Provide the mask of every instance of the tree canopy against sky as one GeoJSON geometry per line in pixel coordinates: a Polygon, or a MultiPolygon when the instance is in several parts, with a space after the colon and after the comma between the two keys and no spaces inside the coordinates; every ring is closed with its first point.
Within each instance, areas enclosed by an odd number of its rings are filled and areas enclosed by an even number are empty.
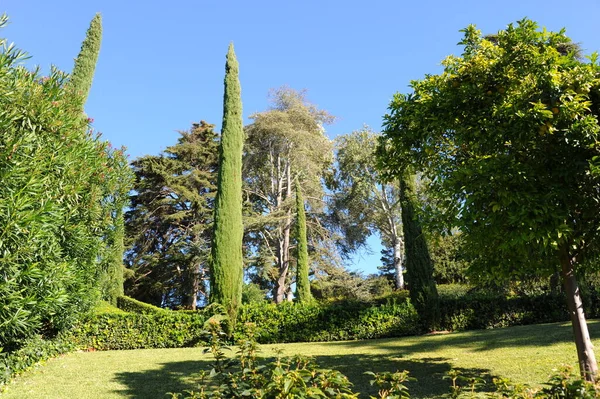
{"type": "MultiPolygon", "coordinates": [[[[461,36],[458,30],[473,22],[485,33],[494,33],[509,22],[528,16],[555,31],[565,26],[575,42],[585,43],[585,53],[600,48],[600,43],[595,16],[600,13],[600,4],[595,0],[580,0],[577,7],[566,6],[561,0],[505,0],[500,8],[496,3],[477,0],[465,0],[458,5],[453,2],[438,2],[434,8],[428,2],[403,2],[383,0],[374,3],[340,1],[269,2],[264,8],[247,1],[233,8],[226,2],[199,3],[195,2],[179,3],[167,9],[157,2],[146,4],[142,11],[134,2],[55,0],[51,2],[36,2],[35,7],[23,0],[2,0],[0,10],[7,12],[12,22],[6,29],[5,36],[30,52],[32,58],[25,61],[29,66],[41,65],[44,74],[51,63],[66,71],[71,70],[74,58],[81,46],[82,35],[95,13],[101,12],[104,26],[102,53],[95,71],[94,86],[103,90],[91,90],[86,107],[87,114],[94,118],[94,128],[117,147],[125,144],[132,159],[148,154],[158,154],[178,139],[177,130],[187,129],[199,116],[208,121],[217,121],[217,132],[222,116],[222,105],[213,100],[222,96],[222,83],[216,78],[222,71],[221,55],[224,47],[233,39],[238,47],[237,57],[243,63],[242,79],[247,79],[244,88],[244,107],[249,114],[266,108],[265,93],[269,88],[287,84],[293,87],[310,89],[310,100],[340,118],[326,130],[330,138],[358,129],[365,124],[380,132],[381,115],[395,90],[405,91],[409,81],[428,73],[440,73],[439,61],[454,49],[461,36]],[[168,48],[171,54],[186,54],[185,62],[175,62],[169,57],[156,57],[156,48],[168,48]],[[195,29],[198,15],[203,15],[203,27],[212,34],[199,37],[195,29]],[[398,14],[415,16],[397,24],[398,14]],[[411,54],[411,62],[406,62],[405,54],[411,54]],[[358,21],[363,29],[355,29],[358,21]],[[283,36],[272,32],[287,32],[283,36]],[[226,22],[221,15],[229,15],[226,22]],[[136,62],[122,62],[132,58],[136,62]],[[427,29],[422,28],[426,18],[427,29]],[[306,29],[308,20],[312,29],[306,29]]],[[[379,238],[368,240],[374,254],[355,256],[353,266],[372,273],[379,264],[379,238]]]]}
{"type": "Polygon", "coordinates": [[[413,93],[409,95],[396,94],[390,105],[390,112],[386,117],[381,161],[390,175],[399,175],[409,163],[420,169],[428,179],[428,193],[442,212],[437,216],[449,227],[458,227],[480,258],[470,266],[480,273],[496,278],[515,279],[528,274],[561,270],[574,329],[581,370],[592,378],[597,371],[575,277],[575,269],[582,266],[584,259],[598,255],[600,247],[598,203],[600,199],[600,128],[598,121],[600,106],[600,71],[594,55],[588,63],[561,51],[571,40],[563,33],[540,30],[534,22],[524,19],[502,31],[493,40],[488,40],[473,26],[464,29],[463,56],[450,56],[443,61],[443,73],[412,82],[413,93]]]}
{"type": "Polygon", "coordinates": [[[163,154],[138,158],[131,163],[136,176],[131,208],[127,213],[127,232],[129,240],[126,261],[132,273],[127,282],[127,294],[137,299],[159,306],[195,308],[198,300],[206,304],[208,297],[208,262],[212,237],[214,204],[218,163],[218,135],[214,130],[214,126],[203,121],[193,124],[189,131],[183,131],[177,143],[167,148],[163,154]]]}
{"type": "Polygon", "coordinates": [[[367,245],[367,239],[374,234],[378,234],[384,247],[389,248],[392,253],[395,285],[397,289],[405,288],[402,270],[404,255],[404,243],[401,220],[401,212],[398,179],[385,183],[376,167],[377,134],[367,128],[346,135],[338,136],[336,140],[336,172],[329,181],[331,191],[330,204],[333,224],[339,227],[344,238],[342,247],[346,247],[346,251],[356,251],[367,245]]]}
{"type": "MultiPolygon", "coordinates": [[[[247,137],[245,152],[244,165],[245,190],[253,211],[246,221],[246,229],[255,236],[255,245],[260,256],[266,259],[260,262],[270,270],[271,277],[275,282],[273,288],[273,296],[278,304],[292,295],[290,269],[292,243],[294,199],[294,181],[298,178],[312,214],[322,211],[324,193],[321,179],[332,161],[332,144],[325,134],[323,126],[333,120],[332,115],[307,102],[303,93],[295,91],[285,86],[272,92],[272,109],[251,116],[253,122],[245,128],[247,137]]],[[[308,228],[317,242],[321,241],[318,236],[328,234],[319,224],[311,224],[309,220],[308,228]]]]}

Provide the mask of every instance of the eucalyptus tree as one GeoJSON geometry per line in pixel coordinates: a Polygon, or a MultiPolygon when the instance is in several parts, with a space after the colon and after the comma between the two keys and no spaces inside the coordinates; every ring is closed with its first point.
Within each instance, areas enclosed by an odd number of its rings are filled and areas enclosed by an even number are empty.
{"type": "MultiPolygon", "coordinates": [[[[244,188],[251,212],[246,221],[246,227],[261,258],[261,263],[270,271],[266,272],[274,279],[273,298],[278,303],[291,298],[291,259],[294,198],[293,182],[298,179],[307,200],[308,214],[313,215],[322,212],[324,208],[324,193],[322,179],[332,162],[332,144],[325,134],[323,126],[333,121],[333,116],[305,100],[305,92],[298,92],[286,87],[271,92],[272,105],[267,111],[254,114],[250,117],[253,121],[246,129],[246,143],[244,161],[244,188]]],[[[317,219],[308,216],[308,233],[312,238],[314,248],[327,237],[328,233],[317,219]]]]}
{"type": "Polygon", "coordinates": [[[473,26],[464,29],[463,56],[450,56],[443,61],[444,72],[411,83],[413,93],[409,95],[395,94],[386,117],[381,162],[391,176],[404,175],[407,165],[417,168],[428,177],[430,197],[445,211],[437,219],[450,227],[458,227],[479,259],[471,264],[471,270],[491,278],[520,278],[533,274],[561,272],[573,328],[581,372],[589,379],[596,378],[597,366],[586,322],[575,270],[585,271],[585,260],[600,253],[600,215],[598,208],[600,197],[600,70],[595,53],[588,61],[581,60],[575,51],[565,52],[573,43],[563,32],[540,31],[534,22],[524,19],[508,27],[489,41],[473,26]]]}
{"type": "Polygon", "coordinates": [[[361,130],[337,137],[335,141],[336,151],[336,173],[327,181],[332,192],[329,202],[332,222],[343,232],[345,251],[354,251],[365,245],[368,237],[377,233],[381,239],[383,246],[393,251],[394,280],[396,289],[404,289],[403,263],[404,259],[404,242],[398,181],[397,179],[386,181],[378,170],[376,153],[379,134],[366,127],[361,130]]]}

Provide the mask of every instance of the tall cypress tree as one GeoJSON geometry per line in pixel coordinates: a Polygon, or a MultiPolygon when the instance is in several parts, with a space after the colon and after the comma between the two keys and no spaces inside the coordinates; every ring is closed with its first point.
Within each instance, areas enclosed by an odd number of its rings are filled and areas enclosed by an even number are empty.
{"type": "Polygon", "coordinates": [[[406,256],[406,271],[411,301],[415,307],[425,328],[432,330],[439,326],[440,313],[439,308],[439,297],[433,275],[434,270],[426,240],[423,234],[421,225],[415,211],[417,201],[413,176],[405,172],[400,179],[400,198],[406,256]]]}
{"type": "Polygon", "coordinates": [[[229,45],[225,67],[223,121],[222,126],[221,141],[219,149],[219,169],[215,204],[214,235],[212,249],[211,299],[211,303],[219,303],[225,306],[230,317],[230,323],[235,323],[238,307],[241,302],[241,294],[243,279],[242,241],[243,237],[242,210],[242,153],[244,141],[241,94],[238,63],[234,51],[233,44],[229,45]]]}
{"type": "Polygon", "coordinates": [[[83,99],[83,104],[87,100],[92,83],[101,43],[102,35],[102,20],[101,16],[98,12],[92,20],[88,29],[79,54],[75,60],[74,67],[71,76],[71,84],[76,92],[80,93],[83,99]]]}
{"type": "Polygon", "coordinates": [[[296,180],[296,197],[297,219],[296,233],[297,245],[297,265],[296,288],[296,299],[300,302],[307,302],[312,300],[309,278],[309,267],[308,252],[307,237],[306,218],[303,199],[299,183],[296,180]]]}

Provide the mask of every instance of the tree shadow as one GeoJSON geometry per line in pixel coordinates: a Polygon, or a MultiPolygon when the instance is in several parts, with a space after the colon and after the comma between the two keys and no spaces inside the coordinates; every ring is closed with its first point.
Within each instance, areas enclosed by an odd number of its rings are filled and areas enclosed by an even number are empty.
{"type": "MultiPolygon", "coordinates": [[[[570,323],[553,323],[502,328],[487,330],[476,330],[446,334],[422,336],[417,340],[412,340],[410,336],[402,339],[391,338],[372,340],[372,346],[389,351],[400,350],[410,353],[433,351],[453,347],[462,347],[477,351],[487,351],[500,348],[517,347],[542,347],[565,342],[574,342],[572,327],[570,323]]],[[[587,321],[591,338],[600,337],[600,320],[587,321]]],[[[342,341],[328,343],[333,346],[348,347],[359,347],[364,348],[364,341],[342,341]]]]}
{"type": "MultiPolygon", "coordinates": [[[[370,385],[370,376],[363,373],[368,371],[379,372],[408,370],[411,376],[418,380],[406,383],[412,398],[438,398],[449,392],[450,381],[442,379],[447,372],[453,368],[449,358],[404,359],[401,355],[358,355],[337,355],[317,356],[315,359],[319,366],[325,368],[334,368],[347,376],[354,385],[353,389],[361,393],[360,397],[367,398],[371,395],[377,396],[378,387],[370,385]]],[[[132,372],[119,372],[114,378],[127,388],[115,392],[130,399],[162,399],[169,398],[168,392],[179,393],[191,390],[198,390],[200,370],[210,370],[212,366],[212,361],[188,361],[163,363],[156,369],[132,372]]],[[[487,383],[482,387],[477,392],[486,392],[492,389],[492,377],[487,369],[460,369],[463,375],[482,376],[487,383]]],[[[271,361],[273,358],[265,358],[264,361],[271,361]]]]}
{"type": "Polygon", "coordinates": [[[161,363],[159,368],[148,370],[116,373],[115,380],[127,388],[114,392],[131,399],[164,399],[169,398],[168,392],[179,393],[191,390],[198,390],[199,374],[201,370],[210,370],[212,366],[212,361],[206,360],[201,360],[197,361],[185,361],[161,363]]]}

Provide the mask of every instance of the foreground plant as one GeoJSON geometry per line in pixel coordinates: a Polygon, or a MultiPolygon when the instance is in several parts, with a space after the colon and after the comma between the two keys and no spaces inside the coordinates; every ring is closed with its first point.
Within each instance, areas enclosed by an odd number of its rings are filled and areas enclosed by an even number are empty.
{"type": "MultiPolygon", "coordinates": [[[[299,355],[283,358],[279,352],[274,360],[262,365],[257,358],[258,348],[255,338],[256,326],[252,323],[246,324],[247,338],[239,341],[237,358],[230,358],[225,355],[225,343],[226,335],[222,330],[220,321],[212,317],[207,323],[207,332],[210,337],[210,345],[205,351],[211,353],[215,359],[210,373],[200,372],[200,383],[197,391],[187,391],[183,394],[179,393],[169,393],[173,399],[261,398],[265,399],[308,398],[332,398],[343,399],[358,398],[360,394],[352,391],[352,384],[345,375],[336,370],[320,368],[310,357],[299,355]]],[[[371,383],[380,387],[379,395],[371,399],[402,399],[411,397],[403,383],[409,380],[407,371],[393,373],[371,374],[375,379],[371,383]]]]}

